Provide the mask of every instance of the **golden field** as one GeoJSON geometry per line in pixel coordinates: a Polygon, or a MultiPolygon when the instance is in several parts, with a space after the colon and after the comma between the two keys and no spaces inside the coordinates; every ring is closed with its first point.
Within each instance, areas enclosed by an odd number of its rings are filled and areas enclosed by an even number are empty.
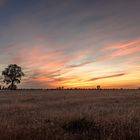
{"type": "Polygon", "coordinates": [[[135,90],[32,90],[0,91],[0,140],[140,140],[140,90],[135,90]]]}

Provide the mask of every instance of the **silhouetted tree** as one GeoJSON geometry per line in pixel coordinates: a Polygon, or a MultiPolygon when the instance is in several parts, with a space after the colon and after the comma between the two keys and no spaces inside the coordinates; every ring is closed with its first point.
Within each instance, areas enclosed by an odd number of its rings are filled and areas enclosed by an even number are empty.
{"type": "Polygon", "coordinates": [[[16,83],[17,84],[19,84],[21,80],[21,77],[25,75],[24,74],[22,71],[21,67],[15,64],[10,64],[7,68],[6,67],[4,71],[2,71],[2,76],[3,74],[4,78],[3,82],[7,84],[8,86],[9,84],[8,89],[14,90],[17,89],[16,83]]]}
{"type": "Polygon", "coordinates": [[[97,89],[100,90],[101,89],[100,85],[97,85],[97,89]]]}

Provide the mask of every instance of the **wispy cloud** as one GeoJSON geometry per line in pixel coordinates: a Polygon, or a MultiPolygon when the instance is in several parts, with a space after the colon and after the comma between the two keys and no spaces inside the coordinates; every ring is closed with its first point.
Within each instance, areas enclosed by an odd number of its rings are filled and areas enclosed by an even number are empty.
{"type": "Polygon", "coordinates": [[[140,46],[134,46],[136,47],[121,49],[123,50],[119,50],[115,52],[111,55],[111,58],[120,57],[118,56],[123,56],[135,53],[136,52],[140,51],[140,46]]]}
{"type": "Polygon", "coordinates": [[[93,63],[93,61],[88,61],[78,64],[68,65],[67,68],[73,68],[80,67],[93,63]]]}
{"type": "Polygon", "coordinates": [[[125,73],[119,73],[121,74],[117,74],[104,76],[92,78],[86,81],[95,81],[101,79],[111,78],[118,77],[126,75],[125,73]]]}
{"type": "Polygon", "coordinates": [[[132,41],[128,41],[124,43],[125,42],[118,43],[114,45],[107,47],[104,48],[104,50],[108,50],[121,49],[129,48],[130,47],[140,45],[140,39],[138,39],[140,38],[136,39],[132,41]]]}
{"type": "Polygon", "coordinates": [[[104,52],[108,52],[104,55],[103,55],[97,59],[100,61],[107,61],[117,58],[129,55],[131,55],[130,57],[131,57],[135,56],[131,54],[134,54],[140,52],[140,39],[135,39],[137,40],[130,41],[126,43],[122,43],[118,45],[113,45],[105,47],[101,50],[103,53],[104,54],[104,52]]]}

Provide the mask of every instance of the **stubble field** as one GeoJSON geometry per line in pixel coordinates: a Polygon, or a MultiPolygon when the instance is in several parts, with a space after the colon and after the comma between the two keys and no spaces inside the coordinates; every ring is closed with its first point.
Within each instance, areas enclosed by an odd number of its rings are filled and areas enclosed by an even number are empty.
{"type": "Polygon", "coordinates": [[[18,90],[16,91],[0,91],[0,140],[140,140],[140,90],[18,90]]]}

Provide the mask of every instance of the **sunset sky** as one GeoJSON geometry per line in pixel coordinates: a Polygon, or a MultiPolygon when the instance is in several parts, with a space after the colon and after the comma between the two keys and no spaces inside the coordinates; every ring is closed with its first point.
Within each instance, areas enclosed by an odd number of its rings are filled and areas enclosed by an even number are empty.
{"type": "Polygon", "coordinates": [[[20,87],[25,88],[46,88],[62,86],[67,87],[96,87],[98,84],[105,88],[136,88],[140,87],[140,0],[0,0],[0,73],[8,64],[16,64],[22,67],[25,74],[25,76],[22,80],[20,87]]]}

